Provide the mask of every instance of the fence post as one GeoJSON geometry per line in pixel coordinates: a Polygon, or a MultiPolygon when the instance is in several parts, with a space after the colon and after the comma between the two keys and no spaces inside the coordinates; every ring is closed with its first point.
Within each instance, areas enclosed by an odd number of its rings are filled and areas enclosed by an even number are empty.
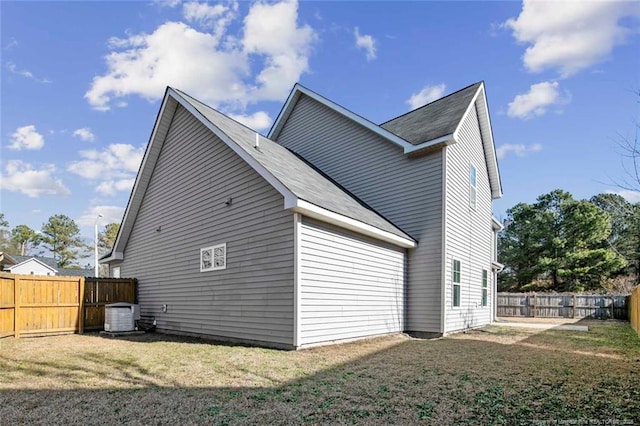
{"type": "Polygon", "coordinates": [[[533,310],[532,315],[535,319],[536,315],[536,311],[537,299],[535,291],[533,294],[533,310]]]}
{"type": "Polygon", "coordinates": [[[577,300],[575,292],[573,295],[573,301],[572,318],[576,319],[576,314],[577,300]]]}
{"type": "Polygon", "coordinates": [[[19,339],[20,329],[19,331],[20,308],[20,298],[19,291],[20,287],[19,282],[20,280],[17,275],[14,275],[14,333],[14,337],[19,339]]]}
{"type": "Polygon", "coordinates": [[[614,305],[615,301],[614,296],[611,296],[610,313],[610,319],[614,319],[614,305]]]}
{"type": "Polygon", "coordinates": [[[78,295],[79,293],[78,315],[78,333],[83,335],[84,329],[84,319],[85,315],[84,302],[84,298],[85,278],[80,276],[78,288],[79,286],[78,295]]]}

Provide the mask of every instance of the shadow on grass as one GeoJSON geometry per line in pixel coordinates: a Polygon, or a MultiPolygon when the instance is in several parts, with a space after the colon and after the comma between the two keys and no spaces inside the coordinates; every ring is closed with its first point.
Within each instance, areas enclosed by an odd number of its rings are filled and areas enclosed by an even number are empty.
{"type": "Polygon", "coordinates": [[[433,340],[408,339],[399,337],[293,352],[221,345],[197,339],[155,334],[128,339],[126,351],[102,353],[98,344],[71,357],[49,362],[19,359],[16,354],[0,352],[0,400],[0,423],[117,424],[295,424],[306,423],[339,424],[535,424],[543,420],[610,421],[640,421],[640,343],[632,340],[616,345],[611,337],[627,339],[629,333],[622,326],[596,328],[591,340],[580,340],[583,333],[543,331],[519,340],[509,334],[472,332],[467,335],[433,340]],[[604,351],[618,354],[618,358],[604,358],[598,355],[604,351]],[[38,389],[30,389],[29,378],[38,382],[38,389]],[[165,353],[167,345],[174,350],[165,353]]]}

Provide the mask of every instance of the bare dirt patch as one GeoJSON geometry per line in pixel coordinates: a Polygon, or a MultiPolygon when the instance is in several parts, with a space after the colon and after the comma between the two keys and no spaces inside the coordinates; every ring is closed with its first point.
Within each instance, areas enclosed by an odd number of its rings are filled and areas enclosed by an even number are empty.
{"type": "Polygon", "coordinates": [[[538,424],[547,420],[588,421],[640,421],[640,341],[626,323],[595,321],[588,333],[549,330],[541,331],[495,327],[435,340],[423,340],[396,336],[295,352],[216,344],[202,340],[150,334],[130,339],[106,339],[93,335],[75,335],[0,341],[0,424],[32,423],[49,424],[337,424],[538,424]]]}

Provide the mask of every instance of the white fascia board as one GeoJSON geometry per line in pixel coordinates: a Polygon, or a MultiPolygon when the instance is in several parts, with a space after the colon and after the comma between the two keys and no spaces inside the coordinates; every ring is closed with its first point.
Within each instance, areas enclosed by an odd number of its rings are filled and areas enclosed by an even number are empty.
{"type": "Polygon", "coordinates": [[[407,154],[424,149],[438,145],[443,145],[447,146],[452,144],[456,142],[455,137],[454,139],[454,134],[449,134],[438,138],[415,145],[410,145],[410,147],[404,149],[404,153],[407,154]]]}
{"type": "Polygon", "coordinates": [[[402,237],[340,214],[328,210],[303,200],[298,200],[295,207],[292,210],[297,213],[353,231],[380,240],[405,248],[413,248],[417,246],[416,241],[402,237]]]}
{"type": "Polygon", "coordinates": [[[121,252],[112,252],[108,257],[100,259],[99,262],[101,264],[108,264],[113,261],[120,261],[124,259],[123,253],[121,252]]]}
{"type": "Polygon", "coordinates": [[[35,258],[30,258],[20,263],[13,265],[12,265],[8,268],[7,269],[11,270],[18,267],[25,265],[32,262],[35,262],[47,269],[53,272],[57,273],[58,271],[54,268],[35,258]]]}
{"type": "Polygon", "coordinates": [[[494,171],[495,184],[496,188],[492,188],[492,195],[494,199],[501,198],[503,194],[499,169],[497,161],[497,157],[490,118],[489,116],[487,100],[483,83],[481,87],[483,95],[481,100],[485,114],[485,118],[487,125],[485,130],[488,136],[490,143],[490,149],[488,150],[489,160],[488,160],[494,171]]]}
{"type": "Polygon", "coordinates": [[[230,148],[248,164],[275,189],[284,196],[284,208],[290,208],[297,202],[297,197],[256,159],[245,151],[240,145],[236,143],[225,133],[212,123],[190,103],[180,96],[181,95],[169,87],[168,94],[172,97],[218,137],[230,148]]]}
{"type": "MultiPolygon", "coordinates": [[[[486,120],[487,126],[482,126],[479,119],[481,135],[485,132],[488,138],[483,137],[482,139],[483,143],[488,142],[490,145],[489,149],[483,149],[485,155],[485,159],[489,173],[492,198],[494,199],[501,198],[503,194],[502,193],[501,182],[497,163],[497,159],[490,121],[488,114],[488,108],[486,100],[486,96],[482,95],[482,99],[485,115],[484,119],[486,120]],[[483,127],[488,127],[488,129],[484,129],[483,127]]],[[[484,83],[481,83],[456,128],[453,134],[454,141],[459,141],[459,133],[466,117],[474,107],[479,96],[484,93],[484,83]]]]}
{"type": "Polygon", "coordinates": [[[504,265],[496,261],[492,261],[491,264],[492,269],[497,271],[498,272],[502,271],[504,269],[504,265]]]}
{"type": "Polygon", "coordinates": [[[355,122],[386,139],[402,147],[406,153],[415,146],[396,135],[368,120],[306,88],[298,84],[296,84],[286,103],[281,113],[269,134],[269,139],[275,140],[280,132],[282,125],[288,118],[291,112],[292,108],[291,104],[299,99],[299,94],[303,94],[311,98],[355,122]]]}
{"type": "Polygon", "coordinates": [[[296,83],[290,93],[285,103],[273,124],[267,136],[268,139],[275,140],[279,134],[284,124],[285,123],[298,100],[302,92],[298,90],[300,86],[296,83]]]}
{"type": "Polygon", "coordinates": [[[494,216],[492,216],[492,228],[496,231],[501,231],[504,227],[500,221],[494,216]]]}

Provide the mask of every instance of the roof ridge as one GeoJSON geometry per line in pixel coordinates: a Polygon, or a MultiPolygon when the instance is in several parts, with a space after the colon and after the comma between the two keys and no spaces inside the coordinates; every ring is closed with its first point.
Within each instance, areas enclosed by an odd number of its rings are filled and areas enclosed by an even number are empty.
{"type": "Polygon", "coordinates": [[[476,85],[484,84],[484,79],[475,83],[466,86],[462,88],[444,96],[419,107],[406,112],[402,114],[384,122],[379,124],[380,127],[390,122],[400,118],[414,112],[434,104],[445,99],[457,94],[476,85]]]}

